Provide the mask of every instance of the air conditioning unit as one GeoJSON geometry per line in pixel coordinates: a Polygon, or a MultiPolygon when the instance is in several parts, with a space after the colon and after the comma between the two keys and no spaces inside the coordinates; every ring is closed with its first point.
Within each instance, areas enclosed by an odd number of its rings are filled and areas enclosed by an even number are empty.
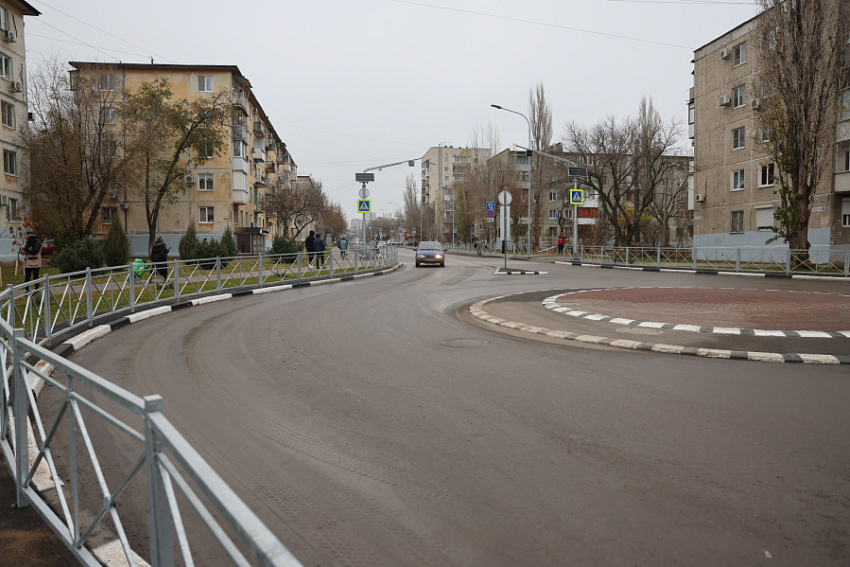
{"type": "Polygon", "coordinates": [[[123,210],[128,210],[130,206],[129,203],[120,203],[120,208],[123,210]]]}
{"type": "Polygon", "coordinates": [[[0,198],[0,206],[7,206],[9,201],[9,200],[8,196],[4,195],[1,195],[0,198]]]}
{"type": "Polygon", "coordinates": [[[191,175],[187,175],[185,180],[186,180],[187,183],[191,184],[195,183],[195,176],[190,174],[191,175]]]}
{"type": "Polygon", "coordinates": [[[695,194],[695,201],[698,202],[705,202],[705,195],[703,194],[695,194]]]}
{"type": "Polygon", "coordinates": [[[14,33],[14,32],[7,30],[3,30],[2,33],[2,40],[6,42],[14,42],[16,41],[16,37],[14,33]]]}
{"type": "Polygon", "coordinates": [[[9,83],[9,91],[14,93],[18,93],[21,92],[22,88],[21,82],[17,81],[14,81],[9,83]]]}
{"type": "Polygon", "coordinates": [[[729,49],[722,49],[720,53],[720,58],[723,59],[728,59],[731,57],[731,53],[729,49]]]}
{"type": "Polygon", "coordinates": [[[718,103],[721,106],[729,106],[731,103],[731,99],[729,95],[721,95],[723,96],[719,96],[718,103]]]}
{"type": "Polygon", "coordinates": [[[758,98],[754,98],[753,100],[752,98],[750,105],[751,105],[751,109],[755,110],[759,109],[760,105],[760,99],[758,98]]]}

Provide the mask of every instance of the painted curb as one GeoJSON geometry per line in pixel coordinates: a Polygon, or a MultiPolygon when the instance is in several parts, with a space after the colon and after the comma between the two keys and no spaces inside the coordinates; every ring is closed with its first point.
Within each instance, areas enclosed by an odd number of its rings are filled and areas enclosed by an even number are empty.
{"type": "Polygon", "coordinates": [[[804,274],[766,273],[733,272],[717,269],[695,269],[684,268],[680,269],[676,268],[660,268],[653,266],[623,266],[611,264],[601,264],[577,263],[555,260],[554,264],[611,269],[622,269],[626,270],[671,273],[717,275],[747,277],[755,277],[785,279],[803,279],[808,280],[831,281],[850,282],[850,278],[843,276],[824,276],[804,274]]]}

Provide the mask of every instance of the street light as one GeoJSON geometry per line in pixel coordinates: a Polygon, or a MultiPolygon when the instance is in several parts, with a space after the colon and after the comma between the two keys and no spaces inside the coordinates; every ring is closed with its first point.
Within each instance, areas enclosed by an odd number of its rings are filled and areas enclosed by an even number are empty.
{"type": "MultiPolygon", "coordinates": [[[[532,254],[531,241],[531,196],[533,171],[532,170],[532,160],[529,154],[529,169],[528,192],[528,215],[527,220],[528,242],[528,257],[530,258],[532,254]]],[[[491,107],[509,112],[523,117],[526,121],[528,125],[529,143],[529,148],[534,151],[534,142],[532,132],[531,123],[527,116],[522,113],[512,110],[503,107],[495,104],[491,104],[491,107]]]]}

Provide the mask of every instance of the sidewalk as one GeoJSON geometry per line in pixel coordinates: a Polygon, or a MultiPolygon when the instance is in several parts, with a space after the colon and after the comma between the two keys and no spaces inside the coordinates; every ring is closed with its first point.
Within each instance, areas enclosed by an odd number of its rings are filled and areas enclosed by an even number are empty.
{"type": "Polygon", "coordinates": [[[18,508],[16,504],[16,492],[14,483],[6,461],[0,458],[0,564],[18,567],[65,567],[78,564],[76,559],[35,511],[32,507],[18,508]]]}

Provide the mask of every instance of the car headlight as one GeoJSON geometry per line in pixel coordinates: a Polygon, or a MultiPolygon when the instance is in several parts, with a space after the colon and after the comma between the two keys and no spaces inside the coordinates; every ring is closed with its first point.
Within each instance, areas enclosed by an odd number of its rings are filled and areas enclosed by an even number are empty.
{"type": "Polygon", "coordinates": [[[442,259],[442,255],[438,254],[434,256],[437,258],[435,259],[442,259]]]}

